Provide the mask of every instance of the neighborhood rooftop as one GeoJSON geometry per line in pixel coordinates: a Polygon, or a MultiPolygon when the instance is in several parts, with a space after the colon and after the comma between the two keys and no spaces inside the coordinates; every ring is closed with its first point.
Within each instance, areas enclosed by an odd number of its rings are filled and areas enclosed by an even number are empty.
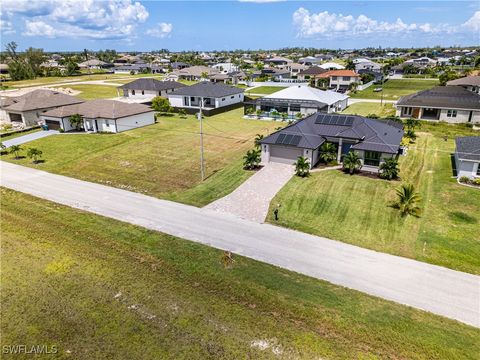
{"type": "Polygon", "coordinates": [[[40,109],[44,109],[67,105],[82,103],[84,101],[75,97],[56,91],[45,89],[37,89],[17,97],[8,98],[2,99],[2,109],[9,111],[30,111],[40,109]]]}
{"type": "Polygon", "coordinates": [[[458,137],[455,139],[456,143],[456,152],[459,158],[465,160],[469,160],[480,161],[480,136],[469,136],[465,137],[458,137]]]}
{"type": "Polygon", "coordinates": [[[207,97],[218,98],[231,95],[239,94],[244,92],[244,90],[239,88],[218,83],[214,83],[205,81],[189,86],[184,87],[176,90],[169,94],[174,95],[194,96],[201,97],[207,97]]]}
{"type": "Polygon", "coordinates": [[[480,95],[471,92],[460,86],[439,86],[431,89],[424,90],[413,94],[402,97],[398,102],[397,105],[402,106],[416,106],[427,107],[442,108],[465,109],[480,109],[480,95]]]}
{"type": "Polygon", "coordinates": [[[160,91],[184,87],[187,85],[174,81],[161,81],[151,78],[140,78],[133,81],[118,87],[121,89],[143,90],[156,91],[160,91]]]}
{"type": "Polygon", "coordinates": [[[307,86],[302,86],[294,86],[288,87],[284,89],[264,97],[264,99],[286,99],[293,100],[316,101],[324,104],[331,105],[339,101],[349,98],[349,96],[337,92],[331,91],[327,91],[314,88],[307,86]]]}
{"type": "Polygon", "coordinates": [[[463,77],[458,79],[447,82],[447,85],[451,85],[468,86],[480,86],[480,76],[466,76],[468,77],[463,77]]]}

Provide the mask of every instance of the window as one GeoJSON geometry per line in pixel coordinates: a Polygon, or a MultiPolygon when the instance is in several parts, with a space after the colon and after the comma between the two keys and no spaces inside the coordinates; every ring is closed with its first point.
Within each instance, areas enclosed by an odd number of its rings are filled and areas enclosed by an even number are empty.
{"type": "Polygon", "coordinates": [[[234,96],[231,96],[231,99],[234,99],[234,96]]]}
{"type": "Polygon", "coordinates": [[[109,120],[105,120],[105,124],[107,128],[108,127],[110,126],[109,120]]]}
{"type": "Polygon", "coordinates": [[[334,81],[338,80],[337,79],[337,76],[333,76],[330,78],[334,81]]]}
{"type": "Polygon", "coordinates": [[[480,176],[480,164],[479,162],[476,174],[478,176],[480,176]]]}
{"type": "Polygon", "coordinates": [[[135,95],[135,90],[133,90],[131,91],[132,95],[135,95]]]}
{"type": "Polygon", "coordinates": [[[143,96],[144,94],[144,90],[143,89],[141,93],[142,93],[143,96]]]}
{"type": "Polygon", "coordinates": [[[381,153],[372,151],[365,151],[364,160],[364,164],[367,165],[375,166],[379,166],[380,161],[380,157],[381,153]]]}
{"type": "Polygon", "coordinates": [[[343,79],[343,81],[350,81],[351,79],[351,77],[349,76],[344,76],[343,79]]]}
{"type": "Polygon", "coordinates": [[[403,110],[403,115],[406,116],[411,116],[412,114],[412,107],[404,107],[403,110]]]}
{"type": "Polygon", "coordinates": [[[222,101],[225,101],[225,98],[222,98],[222,101]]]}
{"type": "Polygon", "coordinates": [[[300,112],[301,110],[301,108],[299,104],[290,104],[290,111],[293,112],[300,112]]]}
{"type": "Polygon", "coordinates": [[[447,117],[453,117],[453,118],[457,116],[457,110],[447,110],[447,117]]]}

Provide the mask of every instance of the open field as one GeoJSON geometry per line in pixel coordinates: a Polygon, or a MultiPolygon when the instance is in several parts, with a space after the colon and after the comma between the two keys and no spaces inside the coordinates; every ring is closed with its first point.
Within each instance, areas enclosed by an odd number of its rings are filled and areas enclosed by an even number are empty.
{"type": "Polygon", "coordinates": [[[224,269],[221,263],[222,252],[208,247],[63,206],[2,188],[0,198],[1,202],[2,306],[1,345],[22,344],[54,344],[59,352],[51,358],[94,359],[293,359],[475,359],[480,350],[480,330],[460,323],[379,299],[235,255],[232,269],[224,269]]]}
{"type": "Polygon", "coordinates": [[[197,119],[190,115],[185,120],[175,115],[159,117],[157,124],[118,134],[68,134],[45,138],[25,145],[24,147],[37,147],[43,151],[44,164],[32,165],[29,159],[13,160],[11,155],[1,156],[3,160],[85,180],[92,181],[164,198],[200,206],[208,203],[229,193],[249,177],[253,173],[242,169],[242,158],[246,151],[253,147],[253,139],[257,133],[268,134],[280,123],[242,119],[243,109],[238,109],[204,119],[204,139],[207,179],[201,183],[200,176],[199,127],[197,119]]]}
{"type": "Polygon", "coordinates": [[[80,91],[82,92],[75,96],[79,98],[86,100],[101,99],[105,99],[117,97],[117,89],[115,86],[105,85],[83,84],[67,86],[65,86],[73,90],[80,91]]]}
{"type": "Polygon", "coordinates": [[[269,95],[284,89],[287,87],[268,86],[260,86],[250,90],[247,92],[246,93],[269,95]]]}
{"type": "MultiPolygon", "coordinates": [[[[420,218],[410,217],[402,218],[389,204],[396,199],[395,189],[400,185],[401,181],[389,181],[357,175],[353,176],[347,175],[337,170],[313,173],[309,178],[302,179],[297,177],[291,180],[273,200],[271,204],[282,204],[278,224],[306,232],[331,238],[363,247],[431,263],[480,275],[480,190],[458,185],[452,177],[452,171],[450,154],[454,151],[454,135],[479,134],[463,126],[424,125],[421,130],[431,132],[420,133],[416,143],[411,146],[406,157],[400,157],[400,175],[403,182],[413,183],[422,196],[421,206],[423,210],[420,218]],[[443,134],[448,136],[448,142],[442,139],[443,134]]],[[[274,223],[272,211],[271,207],[269,214],[269,221],[274,223]]]]}
{"type": "Polygon", "coordinates": [[[357,102],[359,103],[354,103],[349,105],[346,109],[341,112],[343,114],[353,114],[362,116],[366,116],[372,114],[374,114],[380,117],[385,117],[395,115],[395,109],[392,103],[386,103],[382,105],[379,103],[361,102],[357,102]]]}
{"type": "MultiPolygon", "coordinates": [[[[438,85],[438,80],[410,79],[390,79],[383,84],[383,93],[384,99],[393,100],[398,100],[400,97],[423,90],[431,88],[438,85]]],[[[361,91],[358,91],[354,94],[348,94],[353,98],[376,99],[381,99],[382,92],[374,92],[373,90],[378,87],[382,87],[382,85],[373,85],[366,89],[361,91]]]]}

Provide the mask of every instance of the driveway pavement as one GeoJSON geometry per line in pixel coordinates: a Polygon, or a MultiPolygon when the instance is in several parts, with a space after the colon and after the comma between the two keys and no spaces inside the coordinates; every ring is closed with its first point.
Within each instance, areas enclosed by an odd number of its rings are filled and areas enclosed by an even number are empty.
{"type": "Polygon", "coordinates": [[[59,132],[55,130],[51,130],[45,131],[40,130],[40,131],[35,132],[25,135],[14,138],[10,140],[3,141],[3,146],[4,144],[7,148],[13,145],[20,145],[26,143],[49,136],[58,134],[59,132]]]}
{"type": "Polygon", "coordinates": [[[267,224],[261,224],[236,217],[229,214],[158,199],[136,193],[53,174],[0,161],[2,186],[62,204],[211,246],[245,256],[386,299],[421,309],[475,326],[480,328],[480,277],[409,259],[372,251],[343,243],[267,224]]]}
{"type": "Polygon", "coordinates": [[[273,163],[269,163],[257,172],[230,194],[206,206],[207,209],[229,213],[238,217],[256,222],[263,223],[267,215],[270,203],[273,198],[276,194],[290,179],[294,174],[294,166],[287,164],[273,163]]]}

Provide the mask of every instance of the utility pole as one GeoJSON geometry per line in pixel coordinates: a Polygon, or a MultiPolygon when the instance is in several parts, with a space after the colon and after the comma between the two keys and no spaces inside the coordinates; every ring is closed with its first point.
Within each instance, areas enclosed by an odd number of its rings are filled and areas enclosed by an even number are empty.
{"type": "Polygon", "coordinates": [[[197,115],[198,119],[200,122],[200,153],[201,179],[203,182],[205,177],[204,164],[204,157],[203,136],[203,124],[202,113],[203,101],[204,103],[203,96],[200,100],[200,104],[199,111],[197,115]]]}
{"type": "Polygon", "coordinates": [[[382,83],[381,98],[381,107],[383,107],[383,96],[384,88],[383,90],[384,84],[385,72],[382,66],[382,83]]]}

